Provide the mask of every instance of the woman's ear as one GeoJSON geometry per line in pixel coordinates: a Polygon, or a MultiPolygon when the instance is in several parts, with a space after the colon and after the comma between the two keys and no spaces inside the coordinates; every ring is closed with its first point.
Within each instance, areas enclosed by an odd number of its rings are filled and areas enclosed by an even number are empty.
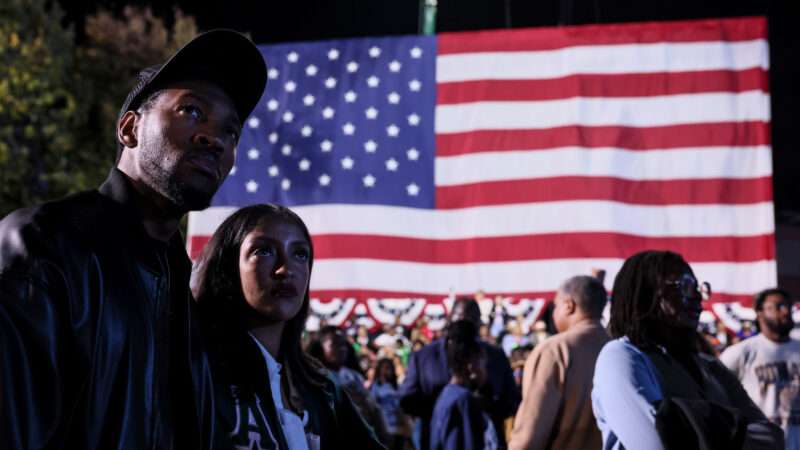
{"type": "Polygon", "coordinates": [[[138,146],[137,129],[139,114],[134,111],[126,111],[117,123],[117,134],[118,142],[127,148],[132,148],[138,146]]]}

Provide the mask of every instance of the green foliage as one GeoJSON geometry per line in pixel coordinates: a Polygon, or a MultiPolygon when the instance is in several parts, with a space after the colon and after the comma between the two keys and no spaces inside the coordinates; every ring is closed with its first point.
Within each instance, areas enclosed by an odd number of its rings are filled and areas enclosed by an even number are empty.
{"type": "Polygon", "coordinates": [[[106,176],[116,155],[116,123],[119,110],[140,69],[163,61],[198,33],[194,19],[175,10],[173,27],[169,29],[161,18],[154,17],[149,9],[126,7],[119,18],[103,10],[86,19],[86,42],[79,47],[75,45],[72,30],[61,25],[62,13],[55,2],[51,5],[45,0],[4,0],[0,10],[0,217],[14,209],[98,186],[106,176]]]}
{"type": "Polygon", "coordinates": [[[0,7],[0,215],[22,205],[42,200],[51,192],[61,189],[70,167],[69,156],[76,144],[73,131],[80,121],[76,97],[70,90],[70,77],[74,70],[72,30],[61,27],[60,20],[63,15],[56,4],[48,7],[43,0],[6,0],[0,7]]]}

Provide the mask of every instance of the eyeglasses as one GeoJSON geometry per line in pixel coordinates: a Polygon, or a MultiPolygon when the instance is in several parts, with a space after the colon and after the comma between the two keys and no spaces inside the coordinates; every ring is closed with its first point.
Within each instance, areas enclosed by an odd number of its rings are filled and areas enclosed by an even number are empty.
{"type": "Polygon", "coordinates": [[[664,281],[665,285],[674,286],[678,288],[683,296],[688,297],[692,296],[696,293],[700,294],[703,300],[709,300],[712,293],[711,284],[705,281],[700,283],[692,276],[688,274],[683,274],[679,280],[668,280],[664,281]]]}

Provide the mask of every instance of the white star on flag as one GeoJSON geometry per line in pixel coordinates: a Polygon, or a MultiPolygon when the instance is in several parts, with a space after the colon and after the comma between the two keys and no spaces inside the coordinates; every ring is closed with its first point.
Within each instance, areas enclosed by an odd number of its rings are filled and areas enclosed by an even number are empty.
{"type": "Polygon", "coordinates": [[[386,129],[388,136],[393,137],[397,137],[399,133],[399,128],[394,124],[390,124],[386,129]]]}
{"type": "Polygon", "coordinates": [[[311,126],[307,125],[306,125],[302,127],[301,132],[302,136],[307,137],[311,136],[312,132],[313,134],[313,129],[311,126]]]}
{"type": "Polygon", "coordinates": [[[311,106],[314,104],[315,100],[314,96],[310,94],[307,94],[303,99],[304,104],[307,106],[311,106]]]}
{"type": "Polygon", "coordinates": [[[343,133],[346,135],[353,135],[355,131],[355,126],[351,123],[349,122],[342,126],[343,133]]]}
{"type": "Polygon", "coordinates": [[[399,103],[400,99],[400,95],[396,92],[391,92],[387,97],[388,101],[393,104],[395,104],[399,103]]]}
{"type": "Polygon", "coordinates": [[[385,162],[386,168],[387,170],[391,171],[395,171],[398,169],[399,165],[398,161],[393,158],[391,158],[385,162]]]}
{"type": "Polygon", "coordinates": [[[267,106],[268,110],[273,111],[274,111],[278,108],[279,104],[277,100],[273,99],[271,99],[267,102],[267,106]]]}
{"type": "Polygon", "coordinates": [[[319,184],[323,186],[327,186],[330,184],[331,178],[330,176],[326,174],[322,174],[319,178],[319,184]]]}
{"type": "Polygon", "coordinates": [[[251,193],[256,192],[258,188],[258,183],[254,180],[249,180],[246,184],[245,186],[247,191],[251,193]]]}
{"type": "Polygon", "coordinates": [[[277,79],[279,75],[279,71],[278,70],[274,68],[270,68],[268,71],[268,78],[271,79],[277,79]]]}
{"type": "Polygon", "coordinates": [[[278,166],[274,165],[271,165],[268,169],[268,173],[270,177],[275,177],[279,174],[279,170],[278,166]]]}
{"type": "Polygon", "coordinates": [[[420,90],[421,88],[421,81],[415,79],[409,82],[409,89],[412,91],[416,92],[420,90]]]}
{"type": "Polygon", "coordinates": [[[290,111],[286,111],[283,115],[282,117],[285,123],[286,122],[292,122],[294,115],[290,111]]]}
{"type": "Polygon", "coordinates": [[[278,134],[275,132],[273,132],[269,134],[268,139],[271,143],[276,143],[278,139],[278,134]]]}
{"type": "Polygon", "coordinates": [[[370,76],[367,80],[367,83],[369,87],[373,87],[373,88],[378,86],[380,82],[379,78],[373,75],[374,76],[370,76]]]}
{"type": "Polygon", "coordinates": [[[311,165],[311,163],[308,159],[304,158],[300,160],[298,164],[299,170],[304,171],[308,171],[311,165]]]}
{"type": "Polygon", "coordinates": [[[398,61],[397,60],[393,60],[389,65],[389,70],[392,72],[398,72],[401,68],[402,64],[398,61]]]}
{"type": "Polygon", "coordinates": [[[329,152],[332,150],[333,144],[331,141],[326,139],[320,143],[321,150],[324,152],[329,152]]]}
{"type": "Polygon", "coordinates": [[[332,118],[333,117],[335,112],[333,108],[329,107],[325,107],[322,112],[323,118],[328,119],[332,118]]]}
{"type": "Polygon", "coordinates": [[[408,116],[408,121],[409,125],[413,126],[417,126],[420,122],[420,117],[416,114],[415,113],[408,116]]]}
{"type": "Polygon", "coordinates": [[[287,178],[283,178],[283,179],[281,182],[281,188],[284,190],[289,190],[291,186],[291,180],[287,178]]]}
{"type": "Polygon", "coordinates": [[[357,97],[357,95],[353,90],[346,92],[344,97],[346,102],[351,103],[355,101],[357,97]]]}
{"type": "Polygon", "coordinates": [[[353,61],[352,61],[348,63],[346,67],[347,71],[351,73],[355,73],[358,69],[359,66],[357,62],[353,61]]]}
{"type": "Polygon", "coordinates": [[[376,118],[378,114],[378,110],[373,107],[371,107],[364,111],[367,118],[368,119],[374,119],[376,118]]]}
{"type": "Polygon", "coordinates": [[[422,53],[422,49],[416,46],[410,50],[410,56],[415,59],[417,59],[421,57],[422,53]]]}
{"type": "Polygon", "coordinates": [[[287,92],[294,92],[296,89],[296,83],[290,80],[286,83],[285,83],[284,87],[287,92]]]}
{"type": "Polygon", "coordinates": [[[406,151],[408,159],[414,161],[418,160],[419,156],[419,152],[416,148],[412,148],[406,151]]]}
{"type": "Polygon", "coordinates": [[[419,186],[414,183],[412,183],[406,186],[407,194],[411,196],[416,196],[418,195],[420,190],[419,186]]]}
{"type": "Polygon", "coordinates": [[[369,49],[369,56],[375,58],[379,57],[381,53],[381,49],[376,46],[374,46],[369,49]]]}
{"type": "Polygon", "coordinates": [[[376,142],[372,140],[368,140],[370,141],[365,142],[364,147],[366,152],[370,153],[374,153],[377,149],[378,146],[376,142]]]}
{"type": "Polygon", "coordinates": [[[248,121],[248,126],[254,129],[259,127],[260,121],[258,118],[259,117],[251,117],[248,121]]]}
{"type": "Polygon", "coordinates": [[[370,174],[368,174],[362,178],[363,183],[365,187],[370,187],[370,188],[374,186],[376,181],[376,178],[370,174]]]}
{"type": "Polygon", "coordinates": [[[354,165],[354,160],[348,156],[344,157],[346,158],[341,159],[341,164],[343,169],[348,170],[352,169],[354,165]]]}
{"type": "Polygon", "coordinates": [[[336,79],[332,77],[328,77],[325,81],[325,87],[329,89],[336,87],[337,81],[336,79]]]}
{"type": "Polygon", "coordinates": [[[291,155],[292,151],[292,147],[288,144],[284,144],[286,145],[283,145],[281,151],[283,155],[287,156],[291,155]]]}
{"type": "Polygon", "coordinates": [[[312,64],[306,67],[306,75],[309,76],[314,76],[317,74],[318,70],[316,66],[312,64]]]}
{"type": "Polygon", "coordinates": [[[287,55],[287,59],[290,63],[294,63],[298,61],[299,57],[299,55],[295,52],[291,52],[287,55]]]}
{"type": "Polygon", "coordinates": [[[260,152],[255,148],[251,148],[248,152],[247,154],[249,159],[253,160],[258,159],[260,152]]]}
{"type": "Polygon", "coordinates": [[[329,60],[334,60],[338,59],[339,55],[339,51],[336,49],[330,49],[327,54],[329,60]]]}

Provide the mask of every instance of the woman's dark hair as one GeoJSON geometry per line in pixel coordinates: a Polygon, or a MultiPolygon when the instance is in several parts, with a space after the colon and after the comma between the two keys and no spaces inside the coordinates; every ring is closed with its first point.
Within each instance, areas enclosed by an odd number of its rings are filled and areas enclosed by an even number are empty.
{"type": "Polygon", "coordinates": [[[397,378],[395,370],[395,366],[393,360],[388,358],[383,357],[377,360],[375,368],[375,372],[374,376],[376,380],[377,380],[382,372],[382,367],[387,365],[390,367],[388,379],[385,381],[395,388],[397,388],[397,378]]]}
{"type": "Polygon", "coordinates": [[[445,343],[448,365],[452,373],[466,378],[469,374],[468,365],[472,362],[480,355],[483,350],[478,339],[478,328],[474,323],[468,320],[459,320],[449,324],[447,328],[447,334],[445,339],[445,343]]]}
{"type": "MultiPolygon", "coordinates": [[[[298,226],[309,245],[309,276],[313,262],[313,248],[310,233],[301,218],[286,207],[272,204],[259,204],[240,209],[223,221],[207,244],[193,271],[192,278],[192,290],[199,305],[202,320],[210,346],[229,344],[233,336],[242,336],[246,330],[245,316],[251,308],[247,304],[242,291],[239,266],[240,248],[246,236],[267,219],[281,219],[298,226]]],[[[288,368],[291,378],[305,382],[317,387],[322,386],[326,379],[319,364],[304,353],[301,346],[301,340],[309,309],[309,294],[306,290],[301,308],[295,316],[286,322],[281,339],[280,353],[274,357],[288,368]]],[[[229,355],[236,347],[222,351],[220,355],[229,355]]],[[[288,380],[289,376],[281,378],[288,380]]]]}
{"type": "Polygon", "coordinates": [[[646,348],[654,344],[650,334],[653,330],[654,323],[660,319],[659,307],[660,291],[668,268],[676,265],[689,266],[679,254],[667,251],[654,251],[650,250],[638,253],[628,258],[625,262],[615,278],[611,299],[611,313],[608,327],[610,335],[615,338],[626,336],[637,347],[646,348]]]}

